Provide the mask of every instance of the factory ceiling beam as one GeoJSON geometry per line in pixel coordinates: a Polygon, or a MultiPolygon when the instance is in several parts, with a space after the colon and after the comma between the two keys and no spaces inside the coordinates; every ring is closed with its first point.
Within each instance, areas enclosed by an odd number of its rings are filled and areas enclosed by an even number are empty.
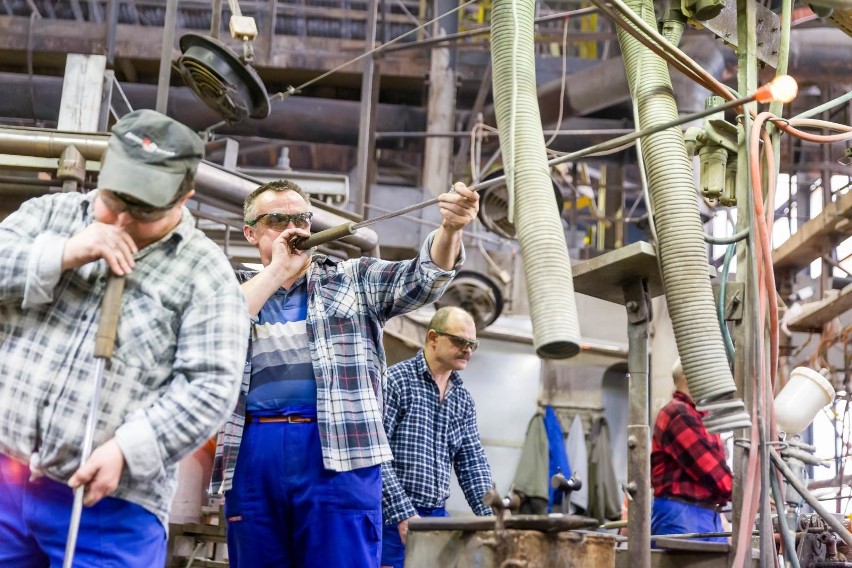
{"type": "MultiPolygon", "coordinates": [[[[0,16],[0,58],[7,64],[16,62],[23,63],[30,41],[35,61],[42,65],[52,64],[60,67],[66,53],[103,54],[107,52],[107,26],[102,23],[79,22],[70,27],[68,20],[39,19],[31,22],[30,18],[19,16],[0,16]]],[[[330,70],[349,61],[363,51],[363,41],[313,37],[304,37],[277,35],[272,42],[271,50],[258,50],[253,65],[264,79],[284,80],[283,75],[296,72],[316,74],[330,70]]],[[[163,34],[162,27],[124,25],[119,24],[115,36],[115,57],[137,60],[137,65],[146,64],[153,70],[159,61],[163,34]]],[[[428,74],[429,66],[428,54],[412,53],[389,54],[383,58],[383,77],[402,77],[420,80],[428,74]]],[[[360,76],[360,68],[354,67],[335,75],[335,81],[346,76],[360,76]]],[[[187,31],[200,31],[182,28],[177,31],[178,36],[187,31]]]]}

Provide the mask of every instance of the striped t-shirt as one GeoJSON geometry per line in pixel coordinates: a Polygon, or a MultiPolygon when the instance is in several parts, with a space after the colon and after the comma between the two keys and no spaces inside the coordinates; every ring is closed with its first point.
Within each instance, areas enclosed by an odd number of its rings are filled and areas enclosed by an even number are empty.
{"type": "Polygon", "coordinates": [[[252,345],[252,373],[246,408],[248,412],[262,413],[279,412],[303,406],[316,407],[317,393],[316,384],[306,332],[307,296],[306,280],[303,276],[290,290],[280,289],[264,304],[258,316],[258,322],[254,325],[252,345]]]}

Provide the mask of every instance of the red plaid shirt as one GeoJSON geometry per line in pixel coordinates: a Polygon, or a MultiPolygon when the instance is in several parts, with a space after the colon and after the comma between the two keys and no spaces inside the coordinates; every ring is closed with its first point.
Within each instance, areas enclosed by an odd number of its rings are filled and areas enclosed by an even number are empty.
{"type": "Polygon", "coordinates": [[[702,423],[703,413],[697,411],[691,397],[676,391],[671,401],[660,410],[653,433],[651,460],[651,480],[655,496],[674,497],[705,504],[725,504],[730,500],[732,489],[732,474],[726,463],[724,446],[719,435],[710,435],[702,423]]]}

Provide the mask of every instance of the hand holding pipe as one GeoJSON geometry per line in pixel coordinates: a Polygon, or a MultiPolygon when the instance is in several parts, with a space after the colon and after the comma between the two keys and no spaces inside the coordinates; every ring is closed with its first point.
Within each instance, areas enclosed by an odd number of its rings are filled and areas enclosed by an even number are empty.
{"type": "MultiPolygon", "coordinates": [[[[106,360],[111,358],[114,348],[123,291],[126,282],[124,276],[109,275],[100,307],[99,321],[95,339],[94,356],[96,360],[96,369],[94,375],[94,388],[89,407],[89,411],[86,422],[80,465],[84,464],[91,455],[102,381],[106,360]]],[[[80,485],[75,490],[63,564],[63,568],[72,568],[82,509],[85,485],[80,485]]]]}

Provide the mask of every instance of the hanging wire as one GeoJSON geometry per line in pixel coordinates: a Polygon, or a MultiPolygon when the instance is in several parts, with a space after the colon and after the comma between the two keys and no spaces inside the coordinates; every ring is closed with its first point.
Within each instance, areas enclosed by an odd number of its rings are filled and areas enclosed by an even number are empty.
{"type": "Polygon", "coordinates": [[[563,24],[562,51],[562,60],[561,81],[559,101],[559,110],[555,129],[551,136],[545,143],[545,147],[549,147],[552,142],[554,141],[558,134],[561,126],[564,109],[564,99],[567,80],[567,44],[569,17],[566,16],[563,24]]]}
{"type": "Polygon", "coordinates": [[[365,58],[383,50],[404,38],[420,30],[445,17],[456,12],[479,0],[467,0],[467,1],[452,9],[408,31],[403,33],[395,38],[368,51],[314,78],[297,87],[288,87],[286,91],[279,92],[270,96],[270,102],[283,99],[287,96],[300,92],[305,88],[339,71],[344,68],[365,58]]]}

